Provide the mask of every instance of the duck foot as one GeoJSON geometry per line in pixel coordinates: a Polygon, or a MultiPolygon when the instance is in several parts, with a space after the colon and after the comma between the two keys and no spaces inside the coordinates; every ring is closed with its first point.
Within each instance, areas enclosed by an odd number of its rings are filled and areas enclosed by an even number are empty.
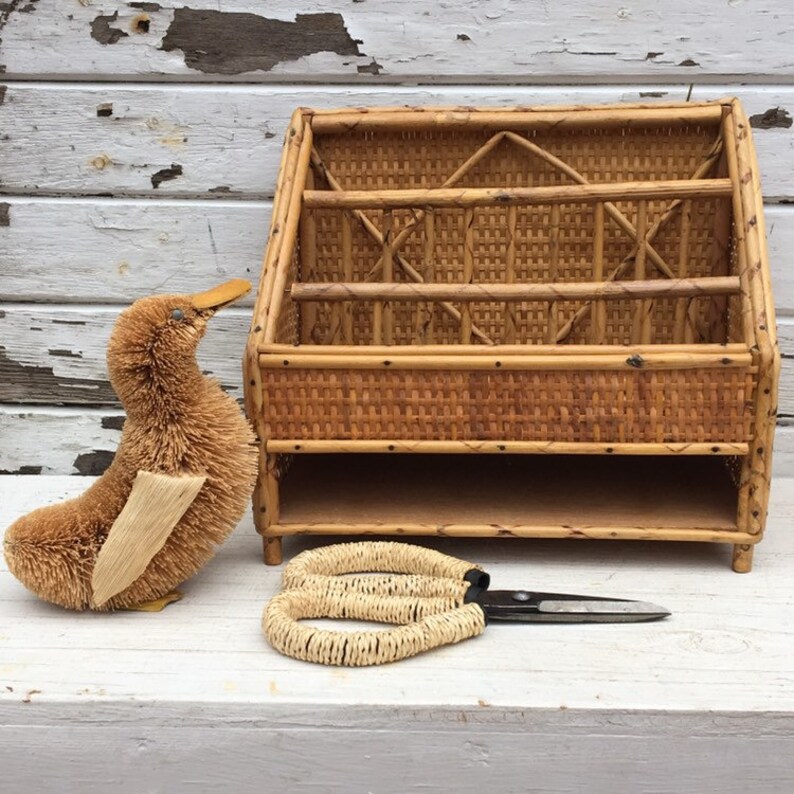
{"type": "Polygon", "coordinates": [[[175,590],[159,598],[133,606],[121,608],[125,611],[156,612],[162,611],[165,607],[174,602],[181,600],[183,595],[180,591],[175,590]]]}

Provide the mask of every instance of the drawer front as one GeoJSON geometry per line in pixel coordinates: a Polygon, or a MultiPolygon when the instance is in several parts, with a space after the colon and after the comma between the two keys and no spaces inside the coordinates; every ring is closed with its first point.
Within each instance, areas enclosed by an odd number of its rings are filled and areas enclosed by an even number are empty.
{"type": "Polygon", "coordinates": [[[489,370],[346,370],[296,367],[285,370],[263,370],[265,437],[269,439],[422,440],[484,440],[635,443],[744,443],[749,440],[755,375],[749,368],[624,371],[580,370],[493,371],[489,370]]]}

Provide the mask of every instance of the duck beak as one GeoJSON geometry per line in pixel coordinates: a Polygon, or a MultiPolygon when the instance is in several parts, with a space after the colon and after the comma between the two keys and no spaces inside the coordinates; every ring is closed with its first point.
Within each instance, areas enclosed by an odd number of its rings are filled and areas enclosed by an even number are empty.
{"type": "Polygon", "coordinates": [[[211,289],[207,291],[190,296],[190,300],[194,308],[200,311],[207,310],[215,311],[235,301],[248,293],[252,287],[249,281],[242,279],[233,279],[211,289]]]}

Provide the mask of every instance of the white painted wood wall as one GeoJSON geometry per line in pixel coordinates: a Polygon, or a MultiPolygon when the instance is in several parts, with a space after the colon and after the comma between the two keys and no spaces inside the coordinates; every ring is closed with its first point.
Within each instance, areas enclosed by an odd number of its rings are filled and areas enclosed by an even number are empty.
{"type": "MultiPolygon", "coordinates": [[[[231,276],[256,277],[262,256],[283,129],[294,107],[419,103],[499,105],[579,102],[700,99],[738,94],[753,119],[767,205],[767,222],[784,356],[777,471],[794,468],[794,383],[790,360],[794,351],[794,157],[794,5],[787,0],[526,0],[466,0],[443,4],[428,0],[320,0],[292,3],[243,0],[200,0],[120,3],[109,0],[11,0],[0,6],[0,355],[0,471],[98,474],[115,449],[122,417],[105,375],[104,346],[120,307],[151,291],[193,291],[231,276]]],[[[218,318],[201,350],[202,363],[234,394],[241,394],[239,362],[251,302],[218,318]]]]}

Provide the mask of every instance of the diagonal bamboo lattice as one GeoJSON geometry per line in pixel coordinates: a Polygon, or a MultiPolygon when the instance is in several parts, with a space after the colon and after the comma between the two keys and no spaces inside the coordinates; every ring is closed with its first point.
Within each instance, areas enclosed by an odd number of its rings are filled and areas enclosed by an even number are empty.
{"type": "MultiPolygon", "coordinates": [[[[595,204],[593,241],[594,282],[615,282],[632,271],[636,280],[644,280],[647,260],[664,278],[673,279],[686,277],[686,255],[690,227],[691,199],[674,198],[653,224],[648,227],[648,199],[639,199],[637,226],[612,201],[600,201],[595,204]],[[604,274],[604,225],[608,217],[633,241],[632,249],[612,271],[604,274]],[[676,269],[666,262],[653,245],[658,235],[682,211],[679,260],[676,269]]],[[[433,215],[422,208],[413,212],[413,216],[397,234],[393,235],[393,214],[387,208],[383,214],[383,228],[379,228],[362,209],[343,210],[342,245],[346,274],[352,259],[351,217],[381,249],[381,255],[365,276],[364,283],[381,278],[384,283],[393,282],[395,262],[409,281],[424,284],[427,278],[400,253],[404,245],[418,229],[423,228],[425,235],[425,271],[432,271],[432,251],[434,240],[433,215]]],[[[592,185],[579,171],[526,137],[503,129],[493,135],[441,183],[440,190],[456,185],[503,141],[511,142],[563,174],[578,186],[592,185]]],[[[605,322],[602,300],[594,297],[587,300],[561,323],[554,301],[549,302],[544,342],[557,345],[564,342],[583,321],[591,317],[590,342],[597,344],[603,342],[605,322]]],[[[708,340],[708,330],[694,312],[690,311],[693,297],[681,297],[675,313],[675,337],[681,341],[708,340]]],[[[438,305],[460,327],[460,342],[465,345],[473,338],[485,344],[495,344],[494,339],[472,322],[470,305],[465,301],[459,310],[452,302],[443,300],[438,305]]],[[[635,308],[631,338],[632,343],[650,342],[650,316],[653,305],[653,298],[643,298],[635,308]]],[[[392,312],[384,312],[384,301],[377,300],[373,308],[373,344],[393,344],[392,312]]],[[[464,220],[463,284],[471,284],[473,273],[473,212],[468,208],[464,220]]],[[[560,204],[551,204],[550,229],[550,274],[552,283],[557,275],[559,252],[560,204]]],[[[516,208],[510,205],[507,218],[508,231],[505,283],[515,284],[515,264],[516,208]]],[[[723,138],[719,135],[703,160],[689,178],[693,182],[701,180],[713,170],[723,153],[723,138]]],[[[311,149],[311,164],[315,173],[337,194],[347,193],[325,163],[316,148],[311,149]]],[[[335,312],[323,342],[328,345],[337,337],[342,326],[346,326],[344,336],[349,341],[352,334],[350,308],[341,313],[335,312]]],[[[517,320],[514,301],[505,302],[505,342],[509,344],[516,341],[517,320]]],[[[419,318],[417,325],[422,327],[426,322],[419,318]]],[[[429,302],[423,311],[431,312],[429,302]]]]}

